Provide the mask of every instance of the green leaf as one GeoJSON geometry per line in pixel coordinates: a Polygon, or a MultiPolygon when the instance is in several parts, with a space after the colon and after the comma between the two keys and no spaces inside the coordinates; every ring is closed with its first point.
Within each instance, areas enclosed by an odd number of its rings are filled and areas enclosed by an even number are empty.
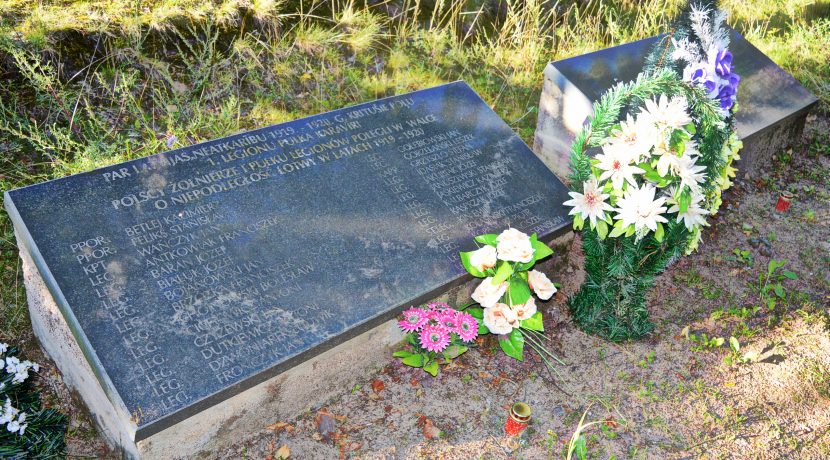
{"type": "Polygon", "coordinates": [[[438,375],[437,374],[439,369],[438,361],[432,360],[423,366],[423,370],[430,374],[430,375],[434,377],[438,375]]]}
{"type": "Polygon", "coordinates": [[[604,221],[601,220],[597,222],[597,228],[596,228],[598,235],[601,240],[605,239],[609,231],[608,226],[604,221]]]}
{"type": "Polygon", "coordinates": [[[779,260],[771,259],[768,264],[768,275],[772,275],[773,274],[775,270],[784,266],[787,262],[786,260],[779,260]]]}
{"type": "Polygon", "coordinates": [[[479,270],[470,263],[471,256],[474,251],[470,252],[459,252],[460,257],[462,264],[467,271],[469,273],[475,277],[482,278],[487,277],[486,273],[479,270]]]}
{"type": "Polygon", "coordinates": [[[424,366],[424,359],[423,355],[419,354],[413,354],[403,359],[402,358],[402,363],[408,366],[414,367],[418,368],[424,366]]]}
{"type": "Polygon", "coordinates": [[[486,327],[482,321],[478,321],[478,335],[490,334],[490,330],[486,327]]]}
{"type": "Polygon", "coordinates": [[[479,307],[471,307],[466,310],[466,312],[475,318],[480,322],[483,318],[483,308],[479,307]]]}
{"type": "Polygon", "coordinates": [[[542,332],[544,331],[543,320],[541,312],[537,311],[532,317],[522,321],[520,323],[523,328],[532,330],[542,332]]]}
{"type": "Polygon", "coordinates": [[[626,230],[625,235],[627,237],[628,237],[632,236],[635,232],[635,228],[633,224],[631,226],[630,224],[626,230]]]}
{"type": "Polygon", "coordinates": [[[477,242],[495,247],[497,244],[496,238],[497,240],[498,235],[494,234],[483,234],[477,236],[474,238],[477,242]]]}
{"type": "Polygon", "coordinates": [[[685,126],[686,131],[690,134],[693,135],[697,133],[694,123],[690,123],[685,126]]]}
{"type": "Polygon", "coordinates": [[[719,337],[711,340],[710,343],[711,344],[716,347],[720,347],[725,343],[725,339],[721,337],[719,337]]]}
{"type": "Polygon", "coordinates": [[[680,195],[678,199],[679,210],[679,214],[685,213],[691,203],[692,198],[690,189],[686,186],[683,191],[680,195]]]}
{"type": "Polygon", "coordinates": [[[618,220],[610,234],[608,235],[609,237],[614,238],[622,235],[627,231],[627,227],[622,226],[622,221],[618,220]]]}
{"type": "Polygon", "coordinates": [[[778,297],[783,299],[785,296],[784,290],[781,284],[779,283],[773,286],[773,288],[775,293],[778,297]]]}
{"type": "Polygon", "coordinates": [[[515,277],[510,280],[508,288],[508,297],[509,305],[519,305],[523,304],[529,300],[531,296],[531,291],[526,281],[519,277],[515,277]]]}
{"type": "Polygon", "coordinates": [[[664,237],[664,228],[661,222],[657,224],[657,229],[655,232],[655,238],[658,242],[662,242],[664,237]]]}
{"type": "Polygon", "coordinates": [[[455,358],[466,352],[468,349],[468,347],[460,345],[452,345],[446,348],[443,353],[444,357],[450,360],[455,358]]]}
{"type": "Polygon", "coordinates": [[[538,239],[533,239],[533,247],[535,256],[535,260],[538,261],[543,259],[553,254],[553,250],[546,244],[537,240],[538,239]]]}
{"type": "Polygon", "coordinates": [[[400,350],[402,351],[397,351],[393,353],[393,356],[399,358],[406,358],[412,355],[412,353],[404,350],[400,350]]]}
{"type": "Polygon", "coordinates": [[[499,265],[497,266],[497,270],[492,282],[493,285],[498,285],[508,279],[513,273],[513,269],[509,262],[503,261],[499,261],[499,265]]]}
{"type": "Polygon", "coordinates": [[[577,439],[574,446],[574,452],[576,455],[578,460],[587,460],[587,451],[586,440],[584,436],[580,435],[577,439]]]}
{"type": "Polygon", "coordinates": [[[464,311],[468,308],[478,304],[474,301],[471,301],[455,308],[457,309],[455,310],[464,311]]]}
{"type": "Polygon", "coordinates": [[[584,225],[584,221],[580,214],[576,214],[573,218],[573,226],[574,230],[580,230],[582,229],[584,225]]]}
{"type": "Polygon", "coordinates": [[[523,361],[523,356],[524,338],[519,329],[513,329],[508,335],[499,336],[499,344],[502,350],[509,356],[519,361],[523,361]]]}
{"type": "Polygon", "coordinates": [[[740,349],[740,344],[738,340],[738,339],[733,336],[731,336],[729,340],[730,346],[735,353],[739,353],[740,349]]]}
{"type": "Polygon", "coordinates": [[[789,270],[783,270],[782,273],[783,276],[789,279],[793,280],[798,279],[798,278],[797,274],[789,270]]]}

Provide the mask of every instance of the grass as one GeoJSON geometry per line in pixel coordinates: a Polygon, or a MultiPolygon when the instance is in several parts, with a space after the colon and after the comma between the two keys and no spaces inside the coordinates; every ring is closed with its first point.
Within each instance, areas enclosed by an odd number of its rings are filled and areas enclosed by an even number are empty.
{"type": "MultiPolygon", "coordinates": [[[[649,36],[665,31],[670,14],[678,8],[680,0],[561,1],[554,4],[541,0],[462,1],[390,0],[369,4],[352,0],[323,1],[257,0],[112,0],[62,1],[0,0],[0,189],[5,190],[143,156],[213,138],[458,79],[466,79],[527,142],[532,140],[544,66],[550,61],[649,36]]],[[[825,110],[830,100],[830,8],[827,3],[803,0],[724,1],[733,25],[822,99],[825,110]]],[[[5,213],[0,210],[0,341],[27,341],[31,336],[13,230],[5,213]]]]}

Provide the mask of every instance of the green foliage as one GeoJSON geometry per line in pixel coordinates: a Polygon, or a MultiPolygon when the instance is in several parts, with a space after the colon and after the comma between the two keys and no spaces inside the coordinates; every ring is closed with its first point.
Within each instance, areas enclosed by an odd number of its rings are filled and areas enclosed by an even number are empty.
{"type": "MultiPolygon", "coordinates": [[[[582,232],[582,244],[585,257],[586,280],[577,293],[569,299],[569,307],[578,326],[587,332],[615,341],[634,339],[649,333],[654,327],[649,318],[645,301],[656,277],[672,262],[696,246],[699,236],[698,232],[691,232],[681,223],[670,221],[639,239],[633,234],[633,228],[624,228],[617,224],[606,239],[604,230],[585,228],[582,232]]],[[[706,167],[707,180],[702,185],[704,194],[713,205],[712,214],[719,208],[721,190],[727,187],[731,157],[723,152],[734,151],[731,139],[734,128],[734,119],[731,115],[725,122],[719,114],[716,104],[699,89],[688,85],[681,80],[679,72],[661,60],[652,58],[647,69],[631,82],[617,85],[607,91],[593,107],[593,116],[576,137],[572,146],[570,179],[573,187],[580,192],[583,183],[592,176],[591,161],[585,150],[602,144],[625,114],[634,112],[647,100],[661,95],[685,97],[695,123],[693,140],[697,143],[700,154],[698,164],[706,167]]],[[[656,44],[655,53],[665,53],[666,41],[656,44]]],[[[688,198],[681,194],[679,206],[688,205],[688,198]]],[[[680,16],[688,20],[688,10],[680,16]]]]}
{"type": "Polygon", "coordinates": [[[525,339],[519,328],[513,330],[508,334],[499,336],[499,344],[504,353],[513,358],[519,361],[524,361],[524,349],[525,339]]]}
{"type": "Polygon", "coordinates": [[[789,270],[780,270],[786,265],[787,261],[771,259],[768,263],[767,270],[759,274],[757,285],[755,287],[758,293],[761,305],[766,306],[769,311],[775,311],[779,301],[784,301],[788,300],[788,295],[783,283],[787,280],[795,280],[799,277],[795,273],[789,270]]]}
{"type": "MultiPolygon", "coordinates": [[[[62,458],[65,454],[65,441],[64,437],[67,427],[67,420],[66,416],[55,410],[42,407],[39,392],[33,383],[34,379],[31,375],[21,383],[13,383],[14,374],[0,370],[0,411],[4,410],[2,406],[8,399],[13,407],[26,414],[25,423],[28,424],[22,435],[8,431],[5,425],[0,426],[0,458],[7,459],[15,459],[34,458],[38,459],[55,458],[62,458]]],[[[16,347],[10,347],[5,354],[5,357],[17,355],[16,347]]],[[[0,352],[0,361],[4,360],[4,354],[0,352]]]]}

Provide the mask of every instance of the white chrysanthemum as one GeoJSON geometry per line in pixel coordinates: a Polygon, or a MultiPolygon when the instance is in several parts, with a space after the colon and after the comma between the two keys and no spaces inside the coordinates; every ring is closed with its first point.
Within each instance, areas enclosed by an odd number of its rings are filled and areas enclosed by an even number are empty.
{"type": "Polygon", "coordinates": [[[694,156],[684,155],[678,158],[676,174],[680,181],[679,187],[687,186],[691,189],[693,193],[699,193],[701,189],[700,184],[704,182],[706,178],[704,171],[706,170],[705,166],[697,166],[694,156]]]}
{"type": "Polygon", "coordinates": [[[680,160],[684,156],[695,156],[699,155],[695,142],[691,141],[685,141],[685,149],[682,156],[678,156],[677,152],[668,148],[663,145],[655,149],[655,154],[659,155],[658,161],[656,167],[657,172],[661,177],[665,177],[670,171],[677,176],[682,165],[680,160]]]}
{"type": "Polygon", "coordinates": [[[708,226],[704,217],[710,213],[707,210],[700,207],[703,198],[700,194],[695,194],[685,212],[681,213],[679,204],[675,202],[668,210],[668,213],[678,213],[676,221],[680,223],[681,219],[688,230],[693,231],[696,226],[708,226]]]}
{"type": "Polygon", "coordinates": [[[650,184],[646,184],[639,188],[629,188],[617,202],[618,207],[615,209],[618,213],[615,218],[621,220],[624,227],[626,227],[633,224],[635,229],[638,233],[645,229],[656,231],[658,222],[667,222],[666,218],[661,215],[668,209],[664,206],[666,199],[662,197],[655,199],[656,188],[650,184]]]}
{"type": "Polygon", "coordinates": [[[580,214],[583,220],[589,220],[595,227],[597,219],[604,219],[605,215],[605,211],[613,211],[613,209],[605,200],[610,196],[607,194],[602,194],[598,186],[596,178],[592,177],[590,180],[583,183],[583,193],[573,192],[568,192],[572,199],[563,203],[563,205],[573,207],[569,214],[570,215],[580,214]]]}
{"type": "Polygon", "coordinates": [[[616,131],[610,141],[614,149],[623,149],[631,156],[634,163],[639,163],[645,156],[646,158],[654,145],[656,134],[656,126],[648,120],[640,119],[635,120],[629,114],[626,120],[621,121],[620,125],[620,129],[616,131]]]}
{"type": "Polygon", "coordinates": [[[633,165],[632,162],[635,159],[625,149],[606,144],[603,148],[603,153],[595,157],[599,162],[595,166],[603,171],[599,178],[600,181],[611,179],[613,187],[618,190],[622,188],[623,182],[627,181],[633,186],[637,185],[633,175],[645,173],[645,171],[633,165]]]}
{"type": "Polygon", "coordinates": [[[687,102],[684,97],[677,96],[670,99],[663,93],[658,100],[652,99],[645,101],[645,106],[640,113],[639,117],[643,117],[644,121],[649,120],[657,127],[662,130],[667,128],[676,129],[681,129],[692,121],[687,110],[687,102]]]}

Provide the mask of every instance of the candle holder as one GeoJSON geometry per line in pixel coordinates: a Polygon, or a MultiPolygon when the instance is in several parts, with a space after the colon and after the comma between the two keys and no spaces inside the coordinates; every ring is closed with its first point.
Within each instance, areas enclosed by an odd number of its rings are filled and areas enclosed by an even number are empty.
{"type": "Polygon", "coordinates": [[[505,433],[510,436],[519,436],[527,427],[531,418],[531,410],[529,406],[521,401],[512,406],[507,417],[504,428],[505,433]]]}
{"type": "Polygon", "coordinates": [[[776,211],[780,212],[784,212],[788,210],[791,204],[791,201],[794,196],[793,194],[785,191],[781,193],[775,207],[776,211]]]}

